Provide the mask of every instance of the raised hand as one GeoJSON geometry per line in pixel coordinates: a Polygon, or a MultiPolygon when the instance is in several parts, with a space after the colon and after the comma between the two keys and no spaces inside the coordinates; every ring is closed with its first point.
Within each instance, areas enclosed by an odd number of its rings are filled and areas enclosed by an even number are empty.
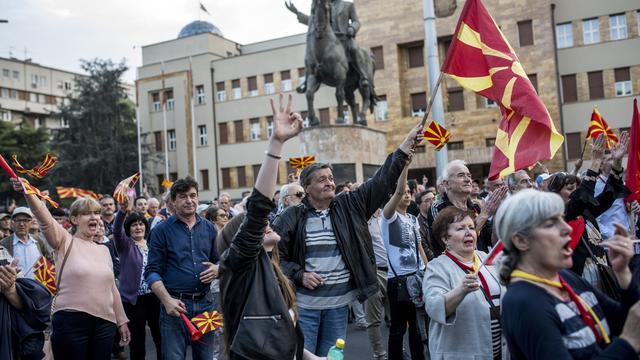
{"type": "Polygon", "coordinates": [[[292,94],[288,95],[288,101],[285,108],[283,104],[283,95],[279,94],[279,103],[277,111],[273,99],[270,100],[271,106],[273,113],[273,132],[271,138],[272,140],[276,140],[283,143],[299,134],[303,127],[302,116],[298,113],[294,113],[291,111],[292,101],[292,94]]]}
{"type": "Polygon", "coordinates": [[[606,148],[604,135],[600,135],[592,142],[591,147],[591,157],[592,161],[597,160],[602,160],[604,156],[605,148],[606,148]]]}
{"type": "Polygon", "coordinates": [[[424,139],[423,128],[423,124],[419,124],[413,127],[403,142],[399,147],[399,149],[408,155],[412,155],[415,151],[415,147],[421,143],[424,139]]]}
{"type": "Polygon", "coordinates": [[[288,10],[297,15],[298,15],[299,12],[298,11],[294,4],[290,1],[285,1],[285,5],[288,10]]]}
{"type": "Polygon", "coordinates": [[[482,213],[488,216],[494,216],[497,210],[503,201],[507,197],[508,191],[508,187],[504,185],[498,188],[489,196],[482,209],[482,213]]]}
{"type": "Polygon", "coordinates": [[[621,164],[622,159],[627,153],[630,137],[628,131],[623,131],[620,136],[619,141],[616,145],[612,147],[611,153],[613,160],[621,164]]]}

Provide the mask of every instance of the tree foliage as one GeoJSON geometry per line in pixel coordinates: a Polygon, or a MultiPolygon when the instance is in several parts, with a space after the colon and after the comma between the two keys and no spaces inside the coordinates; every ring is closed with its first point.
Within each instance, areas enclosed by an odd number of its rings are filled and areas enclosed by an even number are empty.
{"type": "Polygon", "coordinates": [[[59,157],[59,163],[56,172],[56,185],[79,187],[102,193],[111,193],[119,181],[137,172],[137,137],[134,105],[127,97],[120,80],[127,67],[123,62],[116,64],[109,60],[96,59],[91,61],[82,61],[82,67],[89,76],[76,78],[76,94],[67,104],[60,107],[60,111],[56,116],[68,121],[68,127],[55,131],[52,146],[59,157]]]}

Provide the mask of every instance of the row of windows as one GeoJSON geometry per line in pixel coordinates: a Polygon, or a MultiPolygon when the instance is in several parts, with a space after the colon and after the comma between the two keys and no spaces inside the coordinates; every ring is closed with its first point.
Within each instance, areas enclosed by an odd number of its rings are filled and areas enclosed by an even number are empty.
{"type": "MultiPolygon", "coordinates": [[[[627,25],[627,17],[625,13],[610,15],[608,20],[609,26],[609,35],[611,41],[625,39],[629,36],[627,25]]],[[[601,42],[600,25],[600,18],[590,18],[581,20],[582,30],[582,44],[593,44],[601,42]]],[[[573,22],[560,23],[556,25],[556,44],[557,48],[565,48],[574,46],[573,22]]],[[[638,25],[638,31],[640,36],[640,9],[636,13],[636,21],[638,25]]]]}
{"type": "MultiPolygon", "coordinates": [[[[31,87],[34,88],[47,86],[47,76],[43,75],[35,74],[31,74],[31,87]]],[[[3,68],[2,71],[2,78],[7,79],[20,80],[20,71],[3,68]]],[[[72,90],[72,82],[69,80],[59,80],[57,83],[57,88],[64,90],[72,90]]]]}
{"type": "MultiPolygon", "coordinates": [[[[614,69],[614,93],[616,97],[623,96],[628,96],[633,94],[632,84],[629,67],[620,68],[614,69]]],[[[605,98],[605,88],[603,78],[603,70],[587,72],[588,91],[588,100],[593,100],[605,98]]],[[[577,81],[577,74],[570,74],[561,76],[562,92],[562,98],[564,103],[575,102],[579,100],[587,100],[587,99],[579,99],[577,81]]]]}
{"type": "MultiPolygon", "coordinates": [[[[271,95],[276,93],[276,88],[274,80],[274,73],[262,74],[263,86],[263,95],[271,95]]],[[[280,79],[280,91],[283,92],[291,91],[293,87],[290,70],[279,71],[280,79]]],[[[251,76],[247,78],[247,85],[246,92],[247,96],[252,97],[259,95],[258,84],[258,76],[251,76]]],[[[237,100],[243,98],[243,93],[240,79],[234,79],[230,81],[231,89],[231,100],[237,100]]],[[[216,100],[219,102],[223,102],[227,100],[226,81],[216,82],[216,100]]],[[[305,81],[305,68],[298,68],[298,86],[305,81]]]]}
{"type": "MultiPolygon", "coordinates": [[[[197,134],[198,138],[197,143],[199,147],[204,147],[208,146],[207,128],[206,125],[199,125],[198,127],[197,134]]],[[[167,130],[167,138],[168,142],[167,147],[168,151],[177,151],[177,142],[176,133],[174,129],[170,129],[172,130],[167,130]]],[[[165,142],[162,131],[154,131],[154,137],[155,151],[160,152],[164,151],[164,146],[165,142]]]]}
{"type": "Polygon", "coordinates": [[[7,88],[0,88],[0,98],[6,99],[21,100],[27,101],[35,103],[54,105],[68,104],[69,100],[68,98],[59,97],[48,95],[7,88]]]}
{"type": "MultiPolygon", "coordinates": [[[[153,91],[149,93],[149,96],[151,101],[150,112],[162,112],[162,102],[166,103],[166,110],[170,111],[174,110],[175,106],[175,101],[173,91],[173,89],[167,89],[163,91],[153,91]]],[[[195,85],[195,105],[206,105],[206,95],[204,85],[195,85]]]]}

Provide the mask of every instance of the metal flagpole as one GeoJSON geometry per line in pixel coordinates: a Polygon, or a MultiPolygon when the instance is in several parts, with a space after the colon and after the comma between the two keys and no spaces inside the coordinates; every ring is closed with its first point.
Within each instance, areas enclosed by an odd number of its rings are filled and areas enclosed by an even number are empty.
{"type": "MultiPolygon", "coordinates": [[[[429,85],[429,93],[431,98],[429,103],[434,105],[428,110],[424,117],[428,116],[429,110],[433,113],[433,119],[446,129],[443,107],[442,95],[438,90],[443,77],[443,74],[440,69],[437,40],[436,25],[436,20],[433,0],[423,0],[423,10],[425,35],[424,48],[426,52],[427,58],[429,85]]],[[[448,160],[447,146],[445,145],[440,151],[435,152],[436,166],[436,176],[439,177],[444,173],[448,160]]],[[[423,124],[427,121],[425,117],[423,124]]]]}
{"type": "Polygon", "coordinates": [[[140,112],[140,106],[138,97],[139,91],[138,86],[139,72],[136,68],[136,117],[137,131],[138,153],[138,171],[140,175],[139,181],[140,193],[141,195],[143,191],[143,186],[144,180],[142,168],[142,162],[141,139],[141,135],[140,112]]]}
{"type": "Polygon", "coordinates": [[[192,142],[193,164],[193,177],[197,178],[197,173],[198,165],[197,167],[196,140],[196,120],[194,98],[194,84],[192,68],[192,58],[193,57],[189,56],[189,83],[191,115],[192,120],[191,122],[192,142]]]}
{"type": "Polygon", "coordinates": [[[165,89],[165,81],[164,66],[164,62],[161,62],[162,89],[161,92],[161,103],[163,115],[163,122],[164,140],[165,170],[165,179],[169,180],[169,173],[168,152],[168,145],[169,143],[168,138],[167,121],[166,112],[165,89]]]}

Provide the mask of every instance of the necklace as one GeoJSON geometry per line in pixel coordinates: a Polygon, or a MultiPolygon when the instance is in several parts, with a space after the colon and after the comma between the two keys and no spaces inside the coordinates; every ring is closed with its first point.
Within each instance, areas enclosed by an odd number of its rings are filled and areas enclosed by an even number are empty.
{"type": "Polygon", "coordinates": [[[583,321],[591,330],[594,334],[597,342],[604,340],[605,344],[609,344],[611,341],[600,320],[596,315],[592,308],[577,294],[561,276],[559,276],[559,281],[549,280],[521,270],[514,270],[511,274],[511,278],[519,278],[531,281],[535,283],[543,284],[566,291],[568,294],[570,299],[576,306],[583,321]],[[596,324],[600,331],[599,333],[596,328],[596,324]]]}

